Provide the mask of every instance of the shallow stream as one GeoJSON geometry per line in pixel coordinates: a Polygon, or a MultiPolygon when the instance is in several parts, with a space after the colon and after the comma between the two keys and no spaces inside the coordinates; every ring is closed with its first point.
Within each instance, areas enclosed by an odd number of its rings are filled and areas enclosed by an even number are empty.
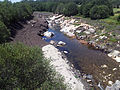
{"type": "Polygon", "coordinates": [[[53,40],[57,42],[62,41],[66,43],[66,45],[62,47],[57,47],[59,50],[63,52],[64,51],[68,51],[68,54],[66,54],[67,57],[70,62],[73,63],[74,67],[79,70],[80,70],[81,74],[84,76],[86,74],[92,75],[94,80],[96,81],[92,82],[93,85],[97,85],[100,82],[105,88],[108,84],[108,81],[112,81],[115,82],[115,80],[120,80],[120,75],[119,71],[120,73],[119,63],[118,63],[109,57],[108,58],[107,54],[103,53],[100,51],[94,50],[90,48],[87,47],[89,46],[86,46],[80,43],[79,40],[70,38],[65,35],[58,30],[47,29],[49,30],[47,31],[54,32],[55,35],[52,38],[48,38],[44,37],[46,42],[51,42],[49,41],[53,40]],[[101,66],[105,65],[108,67],[103,67],[101,66]],[[112,69],[117,68],[117,70],[114,70],[112,69]]]}

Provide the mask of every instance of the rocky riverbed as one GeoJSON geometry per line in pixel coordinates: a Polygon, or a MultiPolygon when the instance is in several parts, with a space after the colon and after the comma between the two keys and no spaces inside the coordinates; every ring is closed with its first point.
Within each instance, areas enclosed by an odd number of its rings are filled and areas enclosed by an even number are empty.
{"type": "MultiPolygon", "coordinates": [[[[102,63],[102,64],[99,63],[97,67],[94,61],[94,63],[92,68],[90,64],[92,62],[90,61],[89,65],[88,65],[91,69],[92,70],[85,73],[87,73],[92,72],[95,79],[97,81],[96,79],[100,79],[99,80],[102,84],[105,84],[102,86],[110,85],[105,89],[108,90],[111,88],[114,90],[115,90],[115,85],[117,89],[118,88],[119,88],[119,71],[120,66],[118,62],[119,62],[119,49],[117,50],[113,49],[116,47],[119,47],[119,41],[116,42],[116,44],[117,46],[110,47],[105,45],[107,41],[108,39],[109,41],[109,36],[106,36],[104,35],[105,31],[101,31],[103,35],[102,34],[97,32],[98,28],[99,27],[96,27],[89,25],[85,23],[79,22],[81,21],[73,18],[67,17],[65,17],[61,15],[53,15],[53,16],[49,18],[49,26],[50,28],[55,30],[56,29],[59,27],[61,32],[62,32],[66,35],[71,38],[77,38],[79,41],[80,42],[93,48],[101,51],[107,53],[109,57],[113,57],[112,58],[117,61],[113,61],[112,59],[107,59],[107,58],[101,61],[102,63]],[[98,42],[93,40],[95,39],[99,39],[98,42]],[[117,82],[114,85],[113,83],[116,81],[117,82]],[[93,72],[93,68],[94,66],[94,74],[93,72]],[[99,41],[100,39],[104,41],[99,41]],[[116,66],[118,68],[113,68],[116,66]],[[103,62],[102,61],[105,61],[105,63],[103,62]],[[107,60],[108,62],[108,63],[106,62],[107,60]],[[114,63],[114,65],[111,64],[114,63]],[[94,75],[95,74],[96,72],[96,75],[94,75]],[[106,42],[104,42],[105,40],[106,42]]],[[[99,82],[98,84],[99,88],[102,88],[99,82]]],[[[51,44],[53,44],[56,42],[52,41],[51,40],[51,44]]],[[[83,77],[86,76],[84,73],[83,77]]],[[[87,82],[89,82],[88,79],[87,82]]],[[[114,44],[113,42],[112,44],[114,44]]],[[[85,70],[85,67],[84,68],[85,70]]]]}
{"type": "Polygon", "coordinates": [[[60,31],[62,32],[69,37],[73,38],[75,37],[82,43],[89,46],[90,47],[92,47],[94,49],[99,50],[108,54],[108,56],[112,58],[118,62],[120,62],[120,35],[116,35],[112,32],[111,31],[109,32],[104,29],[104,27],[101,31],[99,28],[101,27],[95,27],[82,22],[82,20],[75,18],[71,17],[67,17],[60,15],[54,15],[54,16],[50,18],[49,23],[49,27],[53,28],[53,27],[55,28],[57,24],[61,29],[60,31]]]}

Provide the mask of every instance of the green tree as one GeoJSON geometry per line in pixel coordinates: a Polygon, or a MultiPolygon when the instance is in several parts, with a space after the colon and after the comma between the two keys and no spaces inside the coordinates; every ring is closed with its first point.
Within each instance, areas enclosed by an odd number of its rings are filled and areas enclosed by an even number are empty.
{"type": "Polygon", "coordinates": [[[0,21],[0,43],[3,43],[4,42],[9,38],[10,34],[9,30],[7,28],[4,23],[0,21]]]}
{"type": "Polygon", "coordinates": [[[117,18],[117,21],[120,22],[120,14],[117,18]]]}
{"type": "Polygon", "coordinates": [[[62,14],[63,14],[64,5],[65,4],[61,3],[57,6],[55,13],[62,14]]]}
{"type": "Polygon", "coordinates": [[[64,10],[63,8],[63,13],[65,16],[69,16],[76,15],[78,13],[77,6],[75,3],[69,2],[71,3],[65,4],[64,10]]]}
{"type": "Polygon", "coordinates": [[[90,10],[93,6],[93,4],[92,3],[88,3],[83,6],[80,7],[84,7],[80,9],[82,9],[82,13],[84,17],[89,17],[90,15],[90,10]]]}
{"type": "Polygon", "coordinates": [[[103,19],[109,17],[109,8],[108,7],[104,5],[99,5],[101,6],[96,6],[92,7],[92,9],[90,11],[90,18],[93,19],[103,19]]]}
{"type": "Polygon", "coordinates": [[[67,87],[63,84],[61,76],[60,76],[56,73],[55,72],[50,65],[48,60],[46,60],[43,56],[42,52],[40,48],[34,47],[32,48],[19,43],[17,44],[4,44],[0,45],[0,89],[3,90],[11,90],[15,89],[20,90],[18,89],[25,90],[37,90],[37,88],[40,88],[42,90],[65,90],[66,88],[67,87]]]}

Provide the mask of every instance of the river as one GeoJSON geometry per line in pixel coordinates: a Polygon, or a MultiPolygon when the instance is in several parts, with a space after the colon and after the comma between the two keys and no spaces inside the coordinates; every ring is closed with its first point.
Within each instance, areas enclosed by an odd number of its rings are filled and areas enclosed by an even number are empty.
{"type": "Polygon", "coordinates": [[[48,29],[48,31],[53,32],[55,35],[51,38],[42,37],[44,38],[46,42],[50,42],[52,40],[57,41],[55,42],[62,41],[66,43],[66,45],[62,47],[57,47],[61,52],[66,51],[70,52],[67,54],[66,55],[68,59],[72,64],[73,62],[74,67],[78,70],[80,70],[82,76],[87,75],[91,75],[93,76],[93,80],[94,80],[92,83],[95,88],[97,84],[98,85],[99,81],[104,88],[108,85],[109,80],[110,81],[116,82],[114,81],[116,80],[120,80],[120,75],[119,71],[120,73],[119,63],[118,63],[109,57],[104,53],[100,51],[92,49],[87,46],[84,45],[79,42],[79,40],[71,38],[68,37],[59,31],[59,29],[57,30],[48,29]],[[112,70],[115,68],[116,68],[116,70],[112,70]]]}

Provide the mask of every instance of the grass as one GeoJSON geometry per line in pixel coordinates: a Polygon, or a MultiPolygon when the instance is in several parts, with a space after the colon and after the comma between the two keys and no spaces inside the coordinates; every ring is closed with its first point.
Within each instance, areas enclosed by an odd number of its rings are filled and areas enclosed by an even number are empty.
{"type": "Polygon", "coordinates": [[[113,11],[114,13],[118,13],[116,12],[120,11],[120,8],[114,8],[113,11]]]}
{"type": "Polygon", "coordinates": [[[103,21],[111,25],[115,24],[114,25],[118,24],[116,25],[120,24],[120,22],[117,21],[117,18],[120,14],[120,8],[115,8],[113,9],[114,15],[115,16],[111,16],[105,19],[101,19],[101,21],[103,21]],[[118,13],[118,11],[119,11],[119,12],[118,13]]]}

